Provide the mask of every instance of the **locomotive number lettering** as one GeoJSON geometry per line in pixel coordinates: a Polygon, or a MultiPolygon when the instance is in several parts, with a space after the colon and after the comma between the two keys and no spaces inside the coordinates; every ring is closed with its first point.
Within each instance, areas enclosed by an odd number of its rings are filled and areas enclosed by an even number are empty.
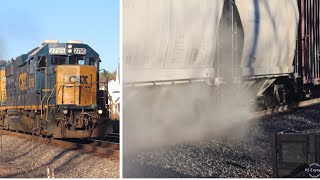
{"type": "Polygon", "coordinates": [[[70,76],[69,81],[70,83],[79,82],[81,83],[79,84],[87,84],[88,83],[87,80],[88,76],[70,76]]]}
{"type": "Polygon", "coordinates": [[[49,54],[66,54],[66,49],[64,48],[49,48],[49,54]]]}
{"type": "Polygon", "coordinates": [[[86,53],[86,49],[84,48],[74,48],[74,54],[76,54],[85,55],[86,53]]]}
{"type": "Polygon", "coordinates": [[[34,86],[34,78],[30,78],[29,81],[29,88],[33,88],[34,86]]]}

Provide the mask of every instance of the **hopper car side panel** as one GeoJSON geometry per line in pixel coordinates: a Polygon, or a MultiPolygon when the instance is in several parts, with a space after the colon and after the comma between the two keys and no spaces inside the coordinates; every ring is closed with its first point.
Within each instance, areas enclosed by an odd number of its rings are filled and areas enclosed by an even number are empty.
{"type": "Polygon", "coordinates": [[[249,76],[265,75],[278,74],[289,74],[294,72],[293,61],[295,53],[296,36],[298,27],[299,17],[299,13],[296,0],[284,0],[280,1],[276,0],[260,0],[246,1],[236,0],[236,4],[240,17],[244,33],[244,39],[243,52],[241,60],[242,76],[249,76]]]}
{"type": "Polygon", "coordinates": [[[216,42],[218,26],[222,11],[224,0],[205,0],[201,1],[193,0],[171,0],[159,1],[141,0],[137,1],[133,0],[124,1],[123,21],[123,37],[125,40],[123,46],[124,81],[130,83],[139,82],[162,81],[185,79],[208,78],[213,76],[213,70],[212,65],[216,47],[216,42]]]}
{"type": "MultiPolygon", "coordinates": [[[[231,56],[219,57],[233,51],[237,48],[240,63],[240,76],[287,75],[294,72],[293,61],[295,53],[296,36],[299,19],[299,14],[296,0],[286,0],[280,1],[274,0],[235,1],[233,11],[237,25],[243,32],[243,37],[235,30],[224,36],[218,33],[226,31],[222,24],[223,16],[231,14],[231,8],[225,13],[221,12],[233,2],[228,0],[208,1],[180,0],[155,2],[149,0],[133,1],[128,0],[124,4],[124,29],[123,36],[125,40],[123,45],[124,51],[124,83],[131,83],[175,80],[180,79],[205,78],[213,78],[215,71],[224,71],[212,68],[215,61],[226,64],[225,70],[234,68],[234,64],[231,56]],[[220,47],[230,36],[234,36],[233,41],[243,42],[243,46],[235,47],[231,46],[231,42],[220,47]],[[217,51],[217,47],[222,49],[217,51]],[[217,58],[217,53],[221,54],[217,58]]],[[[231,29],[231,20],[227,28],[231,29]]]]}

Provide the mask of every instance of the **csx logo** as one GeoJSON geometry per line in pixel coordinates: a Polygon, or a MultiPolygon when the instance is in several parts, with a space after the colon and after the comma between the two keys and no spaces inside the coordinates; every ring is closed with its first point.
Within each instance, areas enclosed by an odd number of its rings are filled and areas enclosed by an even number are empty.
{"type": "Polygon", "coordinates": [[[72,83],[76,82],[80,82],[80,84],[87,84],[88,83],[87,80],[88,76],[70,76],[69,78],[69,82],[72,83]]]}
{"type": "Polygon", "coordinates": [[[26,73],[23,73],[19,74],[19,86],[20,90],[27,90],[26,82],[27,74],[26,73]]]}

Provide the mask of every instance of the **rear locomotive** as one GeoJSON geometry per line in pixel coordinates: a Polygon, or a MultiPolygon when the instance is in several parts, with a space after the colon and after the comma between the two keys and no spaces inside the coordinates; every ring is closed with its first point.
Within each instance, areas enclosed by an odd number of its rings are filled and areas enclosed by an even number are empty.
{"type": "Polygon", "coordinates": [[[99,54],[94,51],[90,46],[79,41],[69,41],[66,43],[60,43],[57,41],[46,40],[40,47],[34,49],[28,53],[18,57],[9,64],[5,69],[5,82],[1,82],[1,87],[6,85],[5,98],[1,107],[1,119],[0,123],[7,129],[52,136],[56,138],[98,138],[103,137],[106,133],[107,115],[108,115],[106,107],[107,92],[103,90],[99,90],[99,65],[100,61],[99,54]]]}

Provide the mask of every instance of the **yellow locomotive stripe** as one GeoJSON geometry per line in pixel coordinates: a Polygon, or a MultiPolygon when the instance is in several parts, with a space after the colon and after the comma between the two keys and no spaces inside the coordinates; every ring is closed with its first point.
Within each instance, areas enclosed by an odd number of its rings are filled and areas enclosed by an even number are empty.
{"type": "Polygon", "coordinates": [[[27,106],[4,106],[0,107],[0,110],[14,109],[18,109],[33,110],[39,110],[41,109],[41,105],[31,105],[27,106]]]}

